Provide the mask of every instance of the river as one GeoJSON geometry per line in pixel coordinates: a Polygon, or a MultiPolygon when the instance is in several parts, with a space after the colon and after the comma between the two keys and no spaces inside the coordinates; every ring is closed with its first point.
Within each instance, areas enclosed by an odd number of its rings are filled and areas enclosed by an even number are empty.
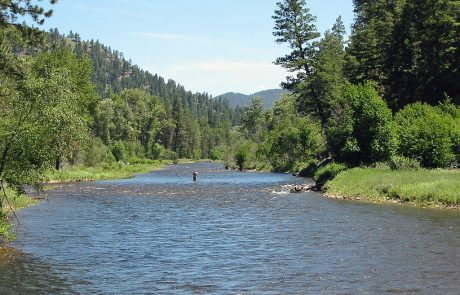
{"type": "Polygon", "coordinates": [[[164,169],[125,180],[103,181],[60,185],[47,193],[47,200],[19,212],[20,224],[14,248],[0,251],[0,294],[460,294],[460,214],[454,211],[415,208],[395,205],[379,205],[328,199],[317,193],[287,194],[282,185],[304,183],[304,179],[285,174],[229,171],[214,162],[168,166],[164,169]],[[198,169],[198,182],[191,181],[193,169],[198,169]]]}

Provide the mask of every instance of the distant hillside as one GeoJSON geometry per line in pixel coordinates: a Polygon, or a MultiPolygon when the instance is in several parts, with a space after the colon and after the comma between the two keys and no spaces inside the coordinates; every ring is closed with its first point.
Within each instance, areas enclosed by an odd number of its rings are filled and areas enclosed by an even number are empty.
{"type": "Polygon", "coordinates": [[[249,95],[244,94],[240,93],[230,92],[214,97],[217,99],[222,98],[222,99],[226,98],[228,100],[231,107],[235,107],[238,106],[243,107],[248,105],[251,103],[252,97],[256,96],[261,98],[265,108],[267,109],[272,107],[274,103],[284,95],[289,93],[289,91],[282,89],[271,89],[262,91],[249,95]]]}
{"type": "Polygon", "coordinates": [[[85,41],[81,39],[79,35],[71,31],[68,35],[61,34],[57,29],[51,29],[47,35],[50,44],[57,47],[69,47],[78,57],[87,56],[91,61],[93,65],[93,75],[92,80],[95,86],[97,93],[103,98],[109,97],[113,94],[119,94],[125,89],[142,88],[150,94],[159,97],[167,108],[171,108],[175,99],[179,99],[181,104],[189,113],[194,118],[207,117],[212,127],[223,121],[229,122],[233,125],[238,125],[240,120],[240,114],[235,112],[234,108],[228,105],[225,100],[213,100],[208,93],[195,93],[188,91],[181,85],[171,79],[167,80],[157,74],[149,73],[125,58],[121,52],[112,49],[96,40],[85,41]]]}

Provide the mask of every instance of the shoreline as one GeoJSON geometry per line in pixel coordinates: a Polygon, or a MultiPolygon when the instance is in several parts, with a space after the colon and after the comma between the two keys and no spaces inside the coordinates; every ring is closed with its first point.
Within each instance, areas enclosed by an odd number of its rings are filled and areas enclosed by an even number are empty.
{"type": "Polygon", "coordinates": [[[375,198],[360,196],[349,196],[329,193],[326,191],[320,191],[323,197],[330,199],[338,200],[353,201],[365,203],[376,204],[408,206],[416,208],[427,209],[437,209],[455,211],[460,211],[460,205],[449,205],[441,203],[425,202],[403,201],[399,199],[385,198],[384,197],[380,198],[375,198]]]}

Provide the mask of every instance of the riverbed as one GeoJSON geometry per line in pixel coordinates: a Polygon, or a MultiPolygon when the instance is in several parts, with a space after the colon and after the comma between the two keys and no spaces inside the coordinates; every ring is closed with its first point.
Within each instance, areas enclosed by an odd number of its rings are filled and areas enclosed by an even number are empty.
{"type": "Polygon", "coordinates": [[[18,215],[21,222],[14,245],[15,250],[0,251],[0,294],[460,294],[460,214],[446,210],[424,209],[394,205],[380,205],[328,199],[315,192],[288,194],[285,184],[302,184],[307,180],[286,174],[230,171],[215,163],[170,165],[162,170],[137,176],[133,179],[64,184],[47,193],[46,200],[37,205],[20,211],[18,215]],[[198,170],[198,181],[192,181],[192,172],[198,170]]]}

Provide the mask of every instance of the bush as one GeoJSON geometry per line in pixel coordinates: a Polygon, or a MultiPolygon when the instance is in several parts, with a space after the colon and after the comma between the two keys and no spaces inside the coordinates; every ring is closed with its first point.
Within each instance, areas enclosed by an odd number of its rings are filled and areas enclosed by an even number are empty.
{"type": "Polygon", "coordinates": [[[391,170],[416,170],[420,168],[420,162],[414,159],[412,159],[402,156],[393,156],[388,163],[388,167],[389,166],[391,170]]]}
{"type": "Polygon", "coordinates": [[[224,156],[224,153],[222,148],[218,147],[214,147],[211,151],[210,156],[211,160],[222,160],[224,156]]]}
{"type": "Polygon", "coordinates": [[[0,243],[4,241],[8,242],[12,242],[15,238],[14,234],[10,230],[12,226],[12,225],[8,220],[7,214],[3,212],[3,209],[0,205],[0,243]]]}
{"type": "Polygon", "coordinates": [[[371,168],[379,170],[391,170],[390,166],[388,162],[375,162],[377,163],[373,163],[370,167],[371,168]]]}
{"type": "Polygon", "coordinates": [[[336,176],[341,172],[347,169],[347,166],[343,164],[339,163],[334,163],[334,162],[319,168],[315,173],[313,177],[314,180],[316,181],[317,185],[322,186],[328,181],[332,179],[336,176]]]}
{"type": "Polygon", "coordinates": [[[448,112],[444,112],[441,108],[433,107],[427,104],[423,104],[418,102],[407,106],[398,112],[395,117],[400,142],[399,147],[399,154],[409,158],[420,159],[421,164],[425,167],[446,167],[455,160],[455,156],[454,152],[456,143],[454,143],[456,136],[454,119],[448,112]]]}
{"type": "Polygon", "coordinates": [[[248,145],[241,145],[237,150],[234,157],[235,157],[236,165],[238,166],[239,170],[243,170],[248,161],[249,157],[249,149],[248,145]]]}
{"type": "Polygon", "coordinates": [[[161,144],[157,143],[155,143],[151,148],[151,149],[150,153],[152,158],[155,159],[159,160],[160,159],[164,159],[165,150],[167,150],[161,144]]]}
{"type": "Polygon", "coordinates": [[[98,138],[93,138],[93,139],[90,146],[84,151],[84,162],[85,166],[96,166],[106,161],[107,155],[109,151],[107,146],[103,144],[102,140],[98,138]]]}
{"type": "Polygon", "coordinates": [[[116,161],[123,161],[126,157],[126,150],[124,145],[123,142],[119,141],[113,143],[110,148],[112,155],[115,157],[116,161]]]}
{"type": "Polygon", "coordinates": [[[296,171],[297,161],[303,161],[316,156],[324,151],[325,141],[319,124],[313,120],[305,117],[295,117],[288,121],[288,119],[277,121],[275,128],[267,133],[267,136],[263,146],[259,148],[266,157],[275,171],[281,172],[290,171],[296,171]]]}
{"type": "Polygon", "coordinates": [[[363,85],[350,85],[346,87],[343,98],[338,101],[338,105],[333,113],[326,130],[327,143],[330,151],[334,159],[352,166],[356,166],[362,164],[369,164],[381,161],[387,161],[395,152],[397,145],[397,139],[391,111],[383,99],[379,96],[377,92],[371,84],[365,84],[363,85]]]}
{"type": "Polygon", "coordinates": [[[317,168],[318,161],[313,159],[306,161],[297,163],[294,169],[294,171],[298,173],[300,177],[313,177],[318,167],[317,168]]]}

